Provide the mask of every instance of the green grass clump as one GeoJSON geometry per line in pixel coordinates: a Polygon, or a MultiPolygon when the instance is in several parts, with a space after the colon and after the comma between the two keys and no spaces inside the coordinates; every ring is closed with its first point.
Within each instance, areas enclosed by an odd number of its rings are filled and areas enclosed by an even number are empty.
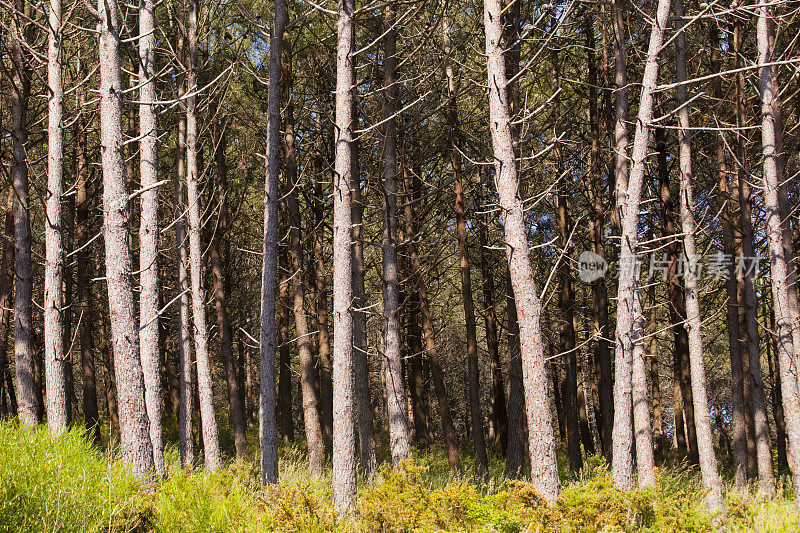
{"type": "Polygon", "coordinates": [[[31,430],[20,428],[17,422],[0,421],[0,531],[98,531],[117,527],[123,522],[130,523],[140,503],[138,485],[129,474],[118,462],[109,462],[92,447],[91,440],[82,428],[72,429],[59,436],[43,426],[31,430]]]}

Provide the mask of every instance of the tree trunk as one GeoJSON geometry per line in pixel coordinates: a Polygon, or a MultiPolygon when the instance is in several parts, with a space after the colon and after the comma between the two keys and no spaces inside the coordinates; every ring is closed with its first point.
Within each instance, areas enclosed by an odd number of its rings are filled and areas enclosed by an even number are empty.
{"type": "Polygon", "coordinates": [[[294,159],[294,134],[290,132],[291,122],[286,122],[286,145],[287,187],[289,191],[287,199],[290,223],[289,239],[290,245],[292,292],[293,309],[299,357],[300,384],[305,432],[309,453],[309,464],[312,475],[318,476],[322,474],[325,466],[325,447],[320,420],[320,416],[314,382],[314,364],[311,345],[311,339],[304,305],[305,299],[303,282],[304,276],[303,256],[301,232],[301,215],[298,197],[298,183],[291,178],[291,163],[294,159]]]}
{"type": "Polygon", "coordinates": [[[800,503],[800,408],[798,400],[797,364],[792,335],[792,320],[789,307],[789,291],[795,289],[789,285],[789,261],[792,256],[791,243],[788,250],[783,239],[783,225],[789,222],[782,220],[779,192],[780,180],[778,158],[775,114],[779,104],[773,68],[766,66],[771,60],[770,42],[773,32],[770,6],[762,0],[758,7],[757,37],[762,119],[763,176],[764,188],[764,206],[766,213],[766,230],[769,249],[772,291],[778,348],[777,353],[780,367],[781,383],[788,441],[789,463],[793,478],[796,499],[800,503]]]}
{"type": "Polygon", "coordinates": [[[158,220],[158,187],[157,121],[155,105],[147,102],[156,102],[155,71],[155,7],[152,0],[141,0],[139,7],[139,75],[140,94],[139,115],[139,143],[141,192],[141,215],[139,233],[140,250],[139,263],[141,290],[139,296],[141,357],[145,383],[145,397],[156,471],[162,476],[165,472],[160,373],[161,359],[159,343],[159,291],[158,246],[159,227],[158,220]]]}
{"type": "Polygon", "coordinates": [[[8,392],[9,404],[4,411],[4,415],[9,413],[13,416],[18,416],[16,400],[7,352],[11,317],[11,303],[14,273],[14,222],[13,213],[14,193],[13,184],[9,184],[8,190],[4,226],[3,242],[1,247],[2,251],[2,262],[0,266],[0,387],[0,398],[5,403],[5,393],[8,392]]]}
{"type": "Polygon", "coordinates": [[[484,0],[484,14],[489,94],[489,115],[495,165],[496,179],[503,215],[507,257],[520,327],[520,344],[523,363],[523,378],[529,429],[529,449],[531,460],[531,472],[534,488],[549,502],[554,502],[560,492],[555,445],[548,395],[540,318],[542,310],[540,301],[534,284],[533,271],[530,263],[522,202],[519,192],[519,184],[510,123],[501,17],[501,6],[499,0],[484,0]]]}
{"type": "MultiPolygon", "coordinates": [[[[191,467],[195,461],[192,425],[193,401],[193,375],[192,346],[189,320],[189,290],[188,255],[184,225],[186,169],[185,165],[186,151],[186,116],[183,112],[178,120],[176,148],[175,205],[174,210],[175,224],[177,289],[178,295],[176,316],[177,320],[178,343],[180,374],[180,407],[178,417],[179,440],[181,463],[184,468],[191,467]]],[[[182,97],[184,93],[183,79],[178,82],[178,96],[182,97]]],[[[183,51],[183,39],[179,38],[178,50],[183,51]]]]}
{"type": "MultiPolygon", "coordinates": [[[[737,302],[744,307],[744,329],[747,351],[747,368],[751,385],[750,394],[758,475],[761,488],[769,494],[774,494],[774,477],[764,390],[760,359],[760,341],[755,283],[756,272],[744,272],[740,269],[736,269],[736,275],[742,279],[740,284],[744,290],[744,301],[737,302]]],[[[738,204],[740,208],[741,254],[745,261],[753,261],[756,255],[751,217],[751,194],[746,167],[746,151],[745,142],[737,134],[737,157],[739,164],[737,171],[738,204]]],[[[744,72],[737,73],[735,90],[737,125],[744,128],[745,114],[744,89],[744,72]]],[[[737,20],[734,29],[734,46],[737,51],[736,60],[739,67],[742,61],[741,48],[742,44],[741,27],[737,20]]]]}
{"type": "MultiPolygon", "coordinates": [[[[434,328],[425,278],[415,239],[411,239],[409,243],[409,251],[412,269],[416,278],[415,283],[419,302],[425,353],[429,361],[434,391],[437,401],[438,412],[447,451],[449,468],[451,472],[457,470],[459,465],[459,449],[451,412],[449,396],[446,389],[443,372],[439,358],[435,338],[434,328]]],[[[418,207],[417,202],[406,202],[406,217],[415,220],[419,220],[418,207]]],[[[413,195],[418,196],[421,188],[421,178],[415,174],[413,178],[413,195]]]]}
{"type": "Polygon", "coordinates": [[[313,236],[313,251],[315,267],[315,284],[317,296],[316,317],[317,321],[319,362],[318,362],[321,417],[326,449],[329,453],[332,447],[333,415],[332,370],[329,321],[324,250],[325,224],[324,205],[324,192],[321,180],[321,175],[317,174],[318,178],[316,185],[314,210],[316,226],[313,236]]]}
{"type": "Polygon", "coordinates": [[[62,195],[63,144],[62,123],[63,93],[61,69],[61,0],[51,0],[49,4],[47,69],[48,91],[48,143],[45,239],[46,245],[44,296],[44,330],[47,422],[50,428],[58,433],[65,431],[68,421],[66,372],[69,368],[64,356],[62,309],[63,305],[63,258],[61,205],[62,195]]]}
{"type": "MultiPolygon", "coordinates": [[[[641,311],[642,307],[636,260],[638,245],[638,220],[653,109],[654,90],[657,84],[659,67],[658,56],[661,47],[670,9],[670,0],[659,0],[654,23],[651,29],[647,58],[643,75],[639,109],[632,152],[632,165],[630,174],[626,180],[627,164],[622,165],[626,170],[621,171],[620,160],[627,157],[626,143],[621,143],[618,135],[619,146],[616,183],[617,193],[617,209],[621,214],[621,243],[616,334],[614,416],[612,475],[616,488],[628,492],[633,486],[632,457],[631,453],[633,436],[632,419],[632,391],[635,360],[643,355],[641,311]]],[[[615,9],[619,11],[620,7],[615,0],[615,9]]],[[[617,12],[616,16],[621,18],[621,13],[617,12]]]]}
{"type": "Polygon", "coordinates": [[[228,171],[226,155],[227,145],[227,126],[225,117],[214,117],[212,128],[217,144],[214,155],[217,178],[216,186],[219,212],[216,229],[211,241],[210,254],[215,308],[220,340],[220,349],[225,368],[230,422],[233,431],[237,462],[245,460],[247,451],[246,432],[240,387],[234,361],[232,336],[227,304],[228,288],[225,265],[228,259],[226,244],[228,225],[228,203],[227,199],[228,187],[228,171]]]}
{"type": "MultiPolygon", "coordinates": [[[[786,443],[787,445],[786,424],[783,409],[781,386],[781,382],[778,367],[780,363],[776,360],[773,366],[773,350],[777,356],[777,347],[776,340],[771,334],[766,341],[768,367],[772,383],[771,398],[773,409],[773,415],[775,423],[776,435],[777,469],[780,474],[787,474],[789,470],[786,443]]],[[[767,311],[767,297],[761,298],[764,303],[763,307],[764,311],[763,316],[770,316],[771,331],[774,331],[775,321],[774,314],[771,309],[767,311]]]]}
{"type": "MultiPolygon", "coordinates": [[[[597,106],[597,88],[598,82],[596,62],[594,31],[593,27],[594,21],[592,15],[587,15],[584,21],[586,38],[589,92],[589,117],[591,140],[589,187],[592,251],[603,259],[606,257],[605,246],[604,188],[601,175],[599,116],[597,106]]],[[[596,339],[594,343],[594,359],[599,371],[599,408],[600,418],[597,425],[603,447],[603,453],[609,460],[611,456],[610,442],[613,425],[613,395],[612,364],[608,339],[610,338],[608,302],[608,297],[605,277],[601,277],[592,282],[591,290],[594,307],[593,322],[596,339]]]]}
{"type": "MultiPolygon", "coordinates": [[[[367,478],[371,477],[377,469],[373,424],[373,412],[370,400],[369,373],[366,346],[366,314],[362,311],[353,311],[353,333],[355,388],[358,416],[358,429],[362,469],[367,478]]],[[[353,229],[352,262],[353,304],[354,309],[362,309],[365,304],[364,272],[365,268],[362,233],[363,211],[359,158],[358,142],[355,138],[352,143],[352,181],[353,185],[352,218],[353,229]]],[[[356,92],[354,90],[352,120],[357,123],[357,115],[356,92]]]]}
{"type": "Polygon", "coordinates": [[[411,451],[408,425],[407,398],[404,382],[400,349],[400,300],[396,244],[397,178],[397,142],[395,120],[398,96],[396,67],[396,32],[394,28],[396,17],[395,6],[391,2],[385,7],[384,24],[386,31],[384,38],[384,100],[383,113],[384,117],[383,132],[384,136],[383,167],[383,230],[382,234],[383,268],[384,340],[385,374],[390,453],[395,466],[406,459],[411,451]]]}
{"type": "Polygon", "coordinates": [[[650,377],[653,429],[655,436],[655,449],[659,452],[663,450],[665,443],[665,438],[662,419],[662,396],[661,392],[658,353],[658,336],[655,334],[658,330],[658,308],[656,303],[655,284],[650,289],[650,323],[651,331],[649,356],[649,365],[648,372],[650,377]]]}
{"type": "Polygon", "coordinates": [[[11,49],[13,90],[11,97],[13,160],[11,170],[11,179],[14,190],[14,202],[13,206],[15,255],[14,308],[14,347],[19,419],[23,425],[32,426],[37,423],[34,357],[32,339],[32,287],[31,240],[28,207],[28,166],[26,148],[28,137],[27,115],[30,86],[28,65],[21,40],[27,40],[28,32],[24,24],[25,0],[15,0],[15,12],[12,18],[12,38],[11,49]]]}
{"type": "Polygon", "coordinates": [[[337,415],[333,422],[333,467],[332,478],[334,507],[340,520],[354,507],[356,490],[355,438],[353,414],[354,405],[353,368],[353,318],[351,313],[352,295],[352,213],[351,209],[353,119],[352,88],[356,78],[353,63],[354,29],[353,24],[354,0],[341,0],[338,6],[335,119],[335,159],[333,185],[333,321],[334,332],[333,353],[333,406],[337,415]]]}
{"type": "MultiPolygon", "coordinates": [[[[700,315],[698,258],[695,239],[696,225],[694,217],[692,158],[691,139],[689,117],[688,92],[686,84],[681,84],[677,88],[678,111],[679,165],[681,180],[681,219],[683,236],[683,246],[686,258],[684,272],[686,311],[687,320],[686,325],[689,341],[692,391],[693,395],[700,468],[705,494],[705,501],[710,511],[715,514],[724,512],[722,489],[716,461],[709,409],[703,354],[701,327],[702,320],[700,315]]],[[[676,82],[681,83],[687,81],[686,54],[686,38],[683,30],[685,26],[683,0],[676,0],[675,9],[678,18],[676,46],[676,82]]]]}
{"type": "Polygon", "coordinates": [[[116,384],[119,397],[119,417],[123,458],[139,479],[149,476],[154,467],[153,449],[149,433],[149,421],[145,405],[143,372],[140,358],[138,330],[134,307],[128,221],[128,194],[125,186],[122,122],[122,87],[117,0],[98,0],[97,11],[102,15],[98,24],[99,35],[101,140],[102,148],[104,232],[106,272],[116,384]]]}
{"type": "Polygon", "coordinates": [[[275,21],[270,38],[269,89],[267,141],[267,174],[265,182],[263,255],[262,273],[260,333],[260,407],[261,485],[275,484],[278,480],[277,436],[275,414],[276,399],[275,394],[276,310],[278,271],[278,236],[279,214],[278,210],[279,182],[279,157],[281,117],[281,59],[284,34],[288,18],[286,0],[276,0],[275,5],[275,21]]]}
{"type": "Polygon", "coordinates": [[[279,326],[278,369],[278,378],[276,416],[279,427],[279,434],[285,442],[294,442],[293,415],[292,405],[291,346],[292,340],[289,328],[289,280],[287,274],[288,270],[285,264],[287,259],[283,251],[279,251],[280,256],[278,261],[280,273],[279,294],[276,313],[279,326]]]}
{"type": "Polygon", "coordinates": [[[520,348],[520,335],[516,308],[510,276],[510,272],[506,272],[506,311],[507,315],[508,370],[509,391],[508,412],[509,427],[505,474],[508,478],[521,477],[524,466],[526,449],[525,435],[526,419],[522,363],[520,348]]]}
{"type": "MultiPolygon", "coordinates": [[[[567,188],[562,184],[559,188],[557,204],[557,214],[560,238],[559,245],[566,255],[559,264],[559,289],[558,304],[560,312],[559,321],[561,358],[560,365],[561,381],[560,385],[567,442],[567,453],[571,472],[578,472],[583,466],[578,415],[577,380],[576,333],[574,327],[574,304],[575,298],[569,261],[570,254],[567,250],[570,238],[571,224],[567,203],[567,188]]],[[[561,162],[560,151],[556,146],[557,157],[561,162]]],[[[559,79],[556,72],[553,79],[559,79]]],[[[564,167],[560,162],[559,170],[564,167]]]]}

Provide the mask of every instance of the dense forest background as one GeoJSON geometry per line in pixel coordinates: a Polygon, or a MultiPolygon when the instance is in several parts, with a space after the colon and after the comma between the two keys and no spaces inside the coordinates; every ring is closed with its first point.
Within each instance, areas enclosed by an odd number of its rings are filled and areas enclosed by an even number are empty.
{"type": "Polygon", "coordinates": [[[384,461],[399,465],[413,450],[444,449],[454,472],[466,452],[479,476],[502,458],[506,477],[527,477],[544,500],[554,501],[561,490],[555,456],[564,454],[570,471],[578,472],[592,455],[604,456],[621,491],[655,483],[655,465],[681,458],[699,468],[709,510],[723,511],[721,476],[743,486],[750,479],[772,495],[776,475],[791,474],[800,491],[800,416],[797,371],[800,343],[796,251],[799,247],[797,129],[800,124],[800,3],[793,1],[632,2],[430,1],[341,2],[220,0],[100,2],[0,1],[0,151],[7,198],[0,275],[0,411],[26,424],[83,425],[101,442],[119,442],[125,462],[140,477],[165,475],[164,443],[179,442],[181,465],[220,469],[226,461],[260,458],[261,484],[278,483],[278,443],[305,442],[312,474],[332,465],[333,500],[340,515],[353,507],[357,470],[368,479],[384,461]],[[590,263],[608,269],[593,277],[590,263]]]}

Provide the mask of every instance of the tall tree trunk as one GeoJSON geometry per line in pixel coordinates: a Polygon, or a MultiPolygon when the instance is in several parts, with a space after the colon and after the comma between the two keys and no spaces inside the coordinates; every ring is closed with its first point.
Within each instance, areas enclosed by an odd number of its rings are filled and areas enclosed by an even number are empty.
{"type": "Polygon", "coordinates": [[[27,59],[23,51],[22,39],[27,40],[28,32],[24,23],[25,0],[15,0],[15,12],[12,18],[12,39],[11,48],[12,70],[12,148],[13,158],[11,170],[11,179],[14,190],[14,202],[13,206],[15,255],[14,308],[14,347],[19,419],[23,425],[32,426],[37,422],[33,343],[31,339],[32,331],[32,287],[31,240],[28,207],[28,165],[26,151],[28,136],[27,116],[30,85],[27,59]]]}
{"type": "Polygon", "coordinates": [[[524,386],[529,429],[529,450],[531,461],[531,472],[534,488],[549,502],[554,502],[560,491],[551,413],[547,396],[547,382],[540,319],[542,308],[534,283],[533,272],[530,262],[522,203],[519,191],[519,180],[513,146],[509,112],[500,1],[484,0],[484,14],[489,94],[489,115],[497,184],[503,216],[507,258],[519,321],[524,386]]]}
{"type": "MultiPolygon", "coordinates": [[[[781,382],[778,369],[779,363],[776,358],[774,366],[773,364],[773,351],[777,358],[777,346],[775,337],[770,335],[766,341],[768,367],[772,384],[771,399],[775,424],[776,435],[777,468],[779,473],[784,474],[788,474],[789,470],[786,443],[787,445],[786,424],[783,408],[781,388],[781,382]]],[[[774,332],[775,320],[774,314],[771,309],[767,310],[767,299],[766,295],[762,298],[763,304],[763,317],[770,316],[770,329],[774,332]]]]}
{"type": "MultiPolygon", "coordinates": [[[[468,374],[467,378],[468,398],[473,445],[475,450],[475,468],[480,473],[485,473],[488,468],[480,394],[480,380],[474,305],[471,288],[471,271],[467,238],[466,219],[463,188],[463,172],[459,147],[461,137],[455,90],[455,82],[452,64],[452,56],[453,52],[449,34],[451,30],[446,15],[443,18],[443,40],[446,58],[446,72],[448,87],[448,99],[447,118],[450,130],[451,156],[454,184],[456,221],[458,238],[458,251],[460,263],[461,289],[465,320],[468,374]]],[[[497,22],[502,32],[501,21],[497,22]]],[[[507,98],[504,91],[503,99],[507,98]]]]}
{"type": "Polygon", "coordinates": [[[6,208],[4,219],[4,240],[1,247],[2,251],[2,262],[0,266],[0,386],[2,392],[0,397],[5,403],[5,395],[7,391],[10,405],[4,410],[4,414],[11,413],[13,417],[18,415],[14,390],[9,361],[7,357],[11,315],[10,307],[12,295],[14,272],[14,221],[13,214],[14,192],[13,184],[9,184],[8,190],[6,208]]]}
{"type": "Polygon", "coordinates": [[[314,210],[316,226],[313,236],[313,251],[315,267],[315,284],[317,299],[316,313],[318,336],[318,348],[319,358],[318,365],[321,414],[326,449],[329,453],[332,448],[333,415],[332,369],[330,336],[324,250],[325,225],[324,204],[324,191],[321,180],[321,175],[317,173],[314,210]]]}
{"type": "Polygon", "coordinates": [[[788,441],[789,463],[793,478],[796,498],[800,503],[800,406],[798,402],[797,362],[792,337],[792,320],[790,312],[789,291],[795,289],[789,285],[789,261],[792,256],[791,242],[787,250],[783,237],[783,225],[789,222],[782,219],[779,190],[780,180],[777,146],[776,120],[776,109],[780,106],[773,69],[768,64],[771,60],[770,42],[773,32],[770,7],[767,2],[761,1],[758,6],[757,36],[762,120],[762,139],[763,157],[764,206],[766,213],[766,230],[769,249],[772,289],[778,347],[777,353],[780,367],[781,383],[788,441]]]}
{"type": "Polygon", "coordinates": [[[270,39],[269,88],[267,143],[267,174],[265,182],[263,256],[262,273],[260,333],[260,409],[261,485],[278,483],[277,437],[275,411],[276,400],[275,393],[276,309],[278,270],[278,236],[279,214],[278,210],[279,182],[279,159],[281,114],[281,59],[284,34],[288,18],[286,0],[276,0],[275,5],[275,19],[270,39]]]}
{"type": "Polygon", "coordinates": [[[158,219],[158,187],[157,120],[155,106],[152,102],[156,102],[155,71],[155,8],[153,0],[140,0],[139,9],[139,81],[140,89],[139,120],[139,143],[141,192],[141,215],[139,231],[140,254],[139,263],[141,291],[139,295],[141,360],[145,383],[145,397],[156,471],[162,476],[165,472],[160,373],[161,359],[159,343],[159,294],[158,245],[159,228],[158,219]]]}
{"type": "Polygon", "coordinates": [[[311,473],[316,476],[322,475],[325,464],[325,447],[320,420],[320,416],[314,382],[314,363],[312,354],[311,339],[304,306],[305,298],[303,282],[304,276],[303,256],[301,230],[301,215],[298,197],[298,183],[291,178],[291,165],[294,160],[294,134],[290,132],[291,122],[287,121],[285,129],[286,145],[287,187],[289,191],[287,199],[290,224],[289,238],[290,244],[292,295],[293,309],[299,357],[300,384],[305,432],[309,453],[309,464],[311,473]]]}
{"type": "MultiPolygon", "coordinates": [[[[570,253],[566,250],[569,246],[571,226],[567,202],[568,191],[562,183],[559,188],[557,204],[557,215],[560,239],[559,245],[565,253],[565,259],[559,263],[559,288],[558,303],[560,312],[559,323],[560,348],[563,355],[559,367],[561,375],[560,385],[567,442],[567,453],[571,471],[577,472],[583,467],[578,414],[577,381],[576,332],[574,328],[574,304],[575,298],[569,261],[570,253]]],[[[556,146],[559,162],[559,171],[563,167],[559,148],[556,146]]],[[[558,79],[557,71],[553,78],[558,79]]]]}
{"type": "MultiPolygon", "coordinates": [[[[175,223],[177,290],[178,295],[176,312],[180,374],[180,406],[178,416],[179,440],[181,463],[184,468],[193,466],[195,460],[192,424],[193,402],[193,375],[192,346],[189,319],[189,276],[188,255],[184,223],[185,212],[186,155],[186,115],[182,112],[178,122],[176,150],[175,201],[174,213],[175,223]]],[[[182,98],[184,91],[183,79],[178,82],[178,96],[182,98]]],[[[179,38],[178,50],[182,53],[183,48],[183,39],[179,38]]]]}
{"type": "MultiPolygon", "coordinates": [[[[736,268],[736,276],[741,277],[740,284],[744,290],[744,301],[737,302],[744,307],[744,326],[747,354],[742,356],[746,358],[749,381],[751,385],[750,395],[756,453],[756,460],[760,485],[768,494],[774,493],[774,477],[764,390],[760,359],[760,341],[755,283],[756,272],[746,272],[736,268]]],[[[738,191],[738,204],[740,208],[741,254],[745,261],[753,261],[756,255],[751,217],[751,192],[746,169],[747,159],[746,147],[741,135],[737,135],[737,154],[738,166],[735,180],[738,191]]],[[[745,127],[744,73],[740,72],[736,74],[735,90],[737,127],[745,127]]],[[[742,59],[741,50],[742,45],[741,24],[737,21],[734,27],[734,47],[736,51],[736,65],[741,66],[742,59]]]]}
{"type": "Polygon", "coordinates": [[[508,404],[508,445],[506,459],[505,476],[510,477],[520,477],[523,471],[526,449],[525,435],[526,417],[524,394],[523,374],[520,343],[520,334],[517,313],[509,271],[506,272],[506,303],[507,325],[509,399],[508,404]]]}
{"type": "Polygon", "coordinates": [[[234,360],[232,335],[227,305],[228,289],[227,273],[225,267],[228,258],[226,244],[228,225],[228,204],[227,197],[228,185],[226,152],[227,148],[227,126],[225,117],[214,117],[212,126],[213,134],[217,144],[214,156],[217,179],[216,186],[219,213],[216,230],[211,240],[210,253],[215,309],[220,338],[220,349],[225,368],[230,422],[233,432],[237,460],[244,460],[246,456],[246,432],[241,393],[234,360]]]}
{"type": "Polygon", "coordinates": [[[335,105],[335,155],[333,193],[333,354],[333,406],[337,415],[333,422],[333,470],[332,475],[333,499],[337,514],[341,518],[354,507],[356,490],[355,438],[353,414],[354,403],[353,370],[353,318],[351,313],[352,295],[352,213],[351,209],[353,120],[352,89],[355,79],[352,54],[354,43],[354,0],[340,0],[338,9],[335,105]]]}
{"type": "Polygon", "coordinates": [[[403,377],[402,362],[400,351],[400,300],[396,244],[397,178],[397,141],[395,119],[398,96],[396,67],[396,34],[395,27],[396,13],[394,5],[391,1],[385,8],[384,23],[386,34],[384,38],[384,98],[383,113],[384,117],[383,186],[383,230],[382,234],[383,268],[383,295],[385,322],[384,341],[385,373],[390,452],[393,464],[397,465],[408,457],[411,451],[408,425],[407,398],[403,377]]]}
{"type": "Polygon", "coordinates": [[[51,0],[49,4],[48,31],[48,137],[46,212],[45,234],[46,248],[44,295],[44,330],[47,421],[50,428],[57,432],[65,431],[68,421],[66,379],[65,372],[68,368],[64,356],[62,309],[63,305],[63,260],[61,199],[63,188],[62,182],[63,136],[62,132],[63,94],[61,67],[61,0],[51,0]]]}
{"type": "MultiPolygon", "coordinates": [[[[601,176],[599,116],[597,106],[597,88],[598,82],[594,33],[594,18],[589,13],[584,20],[586,38],[589,92],[589,118],[591,139],[589,196],[590,200],[592,252],[605,259],[605,224],[604,189],[601,176]]],[[[613,395],[612,364],[608,339],[610,338],[607,288],[604,276],[592,282],[591,286],[594,309],[593,320],[595,340],[594,345],[594,359],[599,371],[599,412],[601,416],[597,424],[603,447],[603,454],[608,458],[612,457],[610,443],[613,424],[613,395]]]]}
{"type": "Polygon", "coordinates": [[[128,207],[128,195],[125,184],[122,123],[122,84],[119,46],[118,5],[116,0],[98,0],[97,13],[101,15],[98,22],[100,75],[100,102],[103,186],[104,233],[106,272],[116,384],[119,397],[119,414],[122,453],[125,461],[139,478],[150,475],[155,466],[145,403],[144,377],[140,357],[138,328],[135,314],[131,270],[132,262],[129,248],[128,207]]]}
{"type": "MultiPolygon", "coordinates": [[[[657,84],[659,67],[658,56],[661,47],[670,9],[670,0],[658,0],[656,16],[651,29],[647,58],[643,75],[639,109],[631,158],[632,164],[630,175],[624,180],[626,172],[619,172],[620,162],[616,179],[617,195],[617,209],[621,214],[621,243],[616,334],[614,415],[612,477],[617,488],[624,491],[630,490],[633,485],[632,458],[633,430],[631,426],[632,412],[632,390],[635,360],[643,355],[641,314],[642,310],[641,293],[636,270],[636,255],[638,247],[638,220],[653,109],[654,90],[657,84]]],[[[620,144],[623,151],[618,153],[618,158],[626,158],[627,146],[620,144]]],[[[621,9],[616,0],[615,9],[621,9]]],[[[639,473],[641,479],[643,472],[641,467],[639,473]]],[[[649,420],[640,423],[649,424],[649,420]]]]}
{"type": "MultiPolygon", "coordinates": [[[[409,243],[409,251],[412,269],[416,278],[415,283],[419,302],[425,353],[429,361],[434,391],[436,396],[438,412],[448,456],[448,464],[451,472],[457,470],[459,465],[459,449],[451,412],[449,396],[446,387],[442,368],[435,339],[434,327],[423,267],[419,255],[415,239],[411,239],[409,243]]],[[[419,221],[418,206],[415,202],[406,202],[406,217],[419,221]]],[[[421,187],[421,177],[414,173],[412,187],[415,197],[419,196],[421,187]]]]}
{"type": "Polygon", "coordinates": [[[681,180],[681,219],[683,236],[683,247],[686,258],[684,273],[686,312],[687,319],[686,326],[689,339],[691,378],[700,467],[707,506],[712,513],[724,513],[721,483],[716,461],[709,409],[703,354],[699,292],[699,275],[695,233],[696,225],[694,217],[692,156],[688,98],[687,81],[686,44],[683,0],[676,0],[675,9],[678,18],[676,46],[676,82],[680,84],[677,89],[679,132],[679,165],[681,180]]]}
{"type": "MultiPolygon", "coordinates": [[[[362,468],[366,477],[371,477],[377,469],[377,463],[373,427],[373,412],[370,400],[369,373],[366,346],[366,314],[362,311],[353,311],[353,346],[355,390],[358,414],[358,427],[361,461],[362,468]]],[[[352,182],[353,186],[352,213],[353,234],[352,261],[353,307],[357,309],[363,308],[366,302],[365,297],[364,274],[365,266],[362,234],[363,230],[363,208],[359,160],[358,140],[354,139],[352,143],[352,182]]],[[[352,121],[358,122],[357,114],[356,91],[353,91],[353,102],[352,121]]]]}
{"type": "Polygon", "coordinates": [[[286,274],[288,270],[285,266],[287,258],[285,252],[279,251],[280,256],[278,261],[280,273],[279,294],[276,313],[279,326],[278,369],[278,378],[276,416],[279,429],[279,434],[284,441],[289,442],[294,440],[292,400],[291,344],[292,340],[289,328],[289,280],[286,274]]]}
{"type": "Polygon", "coordinates": [[[482,287],[487,348],[490,358],[493,399],[492,400],[492,415],[489,419],[496,425],[494,447],[505,454],[508,444],[508,420],[505,390],[502,373],[502,362],[500,358],[497,322],[495,307],[495,288],[493,271],[495,266],[491,262],[491,256],[488,251],[489,239],[488,233],[492,215],[486,210],[483,223],[479,225],[480,256],[480,264],[482,276],[482,287]]]}
{"type": "Polygon", "coordinates": [[[660,452],[664,448],[666,440],[663,428],[662,415],[662,396],[661,392],[658,353],[658,336],[655,334],[658,330],[658,308],[656,302],[655,284],[650,288],[650,323],[651,331],[649,355],[649,367],[648,371],[650,378],[652,410],[653,424],[653,432],[655,435],[655,449],[660,452]]]}

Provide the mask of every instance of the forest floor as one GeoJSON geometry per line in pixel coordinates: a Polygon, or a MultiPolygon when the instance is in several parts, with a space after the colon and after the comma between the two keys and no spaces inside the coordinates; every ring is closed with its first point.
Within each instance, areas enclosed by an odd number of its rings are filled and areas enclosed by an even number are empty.
{"type": "MultiPolygon", "coordinates": [[[[705,510],[699,473],[674,457],[665,459],[658,473],[658,487],[621,494],[613,488],[608,467],[601,458],[590,456],[580,474],[572,475],[562,468],[562,493],[555,505],[546,506],[528,483],[504,479],[502,459],[492,458],[489,475],[476,479],[470,454],[465,450],[461,474],[449,474],[445,453],[436,449],[415,453],[413,459],[397,470],[384,468],[369,485],[360,479],[356,513],[337,525],[332,504],[329,474],[315,479],[308,471],[304,449],[294,444],[283,445],[280,455],[280,486],[259,490],[257,462],[231,463],[223,470],[212,474],[200,469],[190,472],[180,470],[177,446],[168,446],[169,475],[158,484],[138,484],[123,467],[116,451],[100,451],[79,428],[57,437],[44,428],[34,432],[21,430],[15,422],[0,421],[0,531],[147,531],[230,532],[282,531],[313,532],[404,532],[631,531],[714,531],[713,519],[705,510]]],[[[769,499],[752,489],[735,489],[726,483],[726,515],[716,519],[718,531],[798,531],[798,517],[787,478],[781,478],[777,498],[769,499]]]]}

